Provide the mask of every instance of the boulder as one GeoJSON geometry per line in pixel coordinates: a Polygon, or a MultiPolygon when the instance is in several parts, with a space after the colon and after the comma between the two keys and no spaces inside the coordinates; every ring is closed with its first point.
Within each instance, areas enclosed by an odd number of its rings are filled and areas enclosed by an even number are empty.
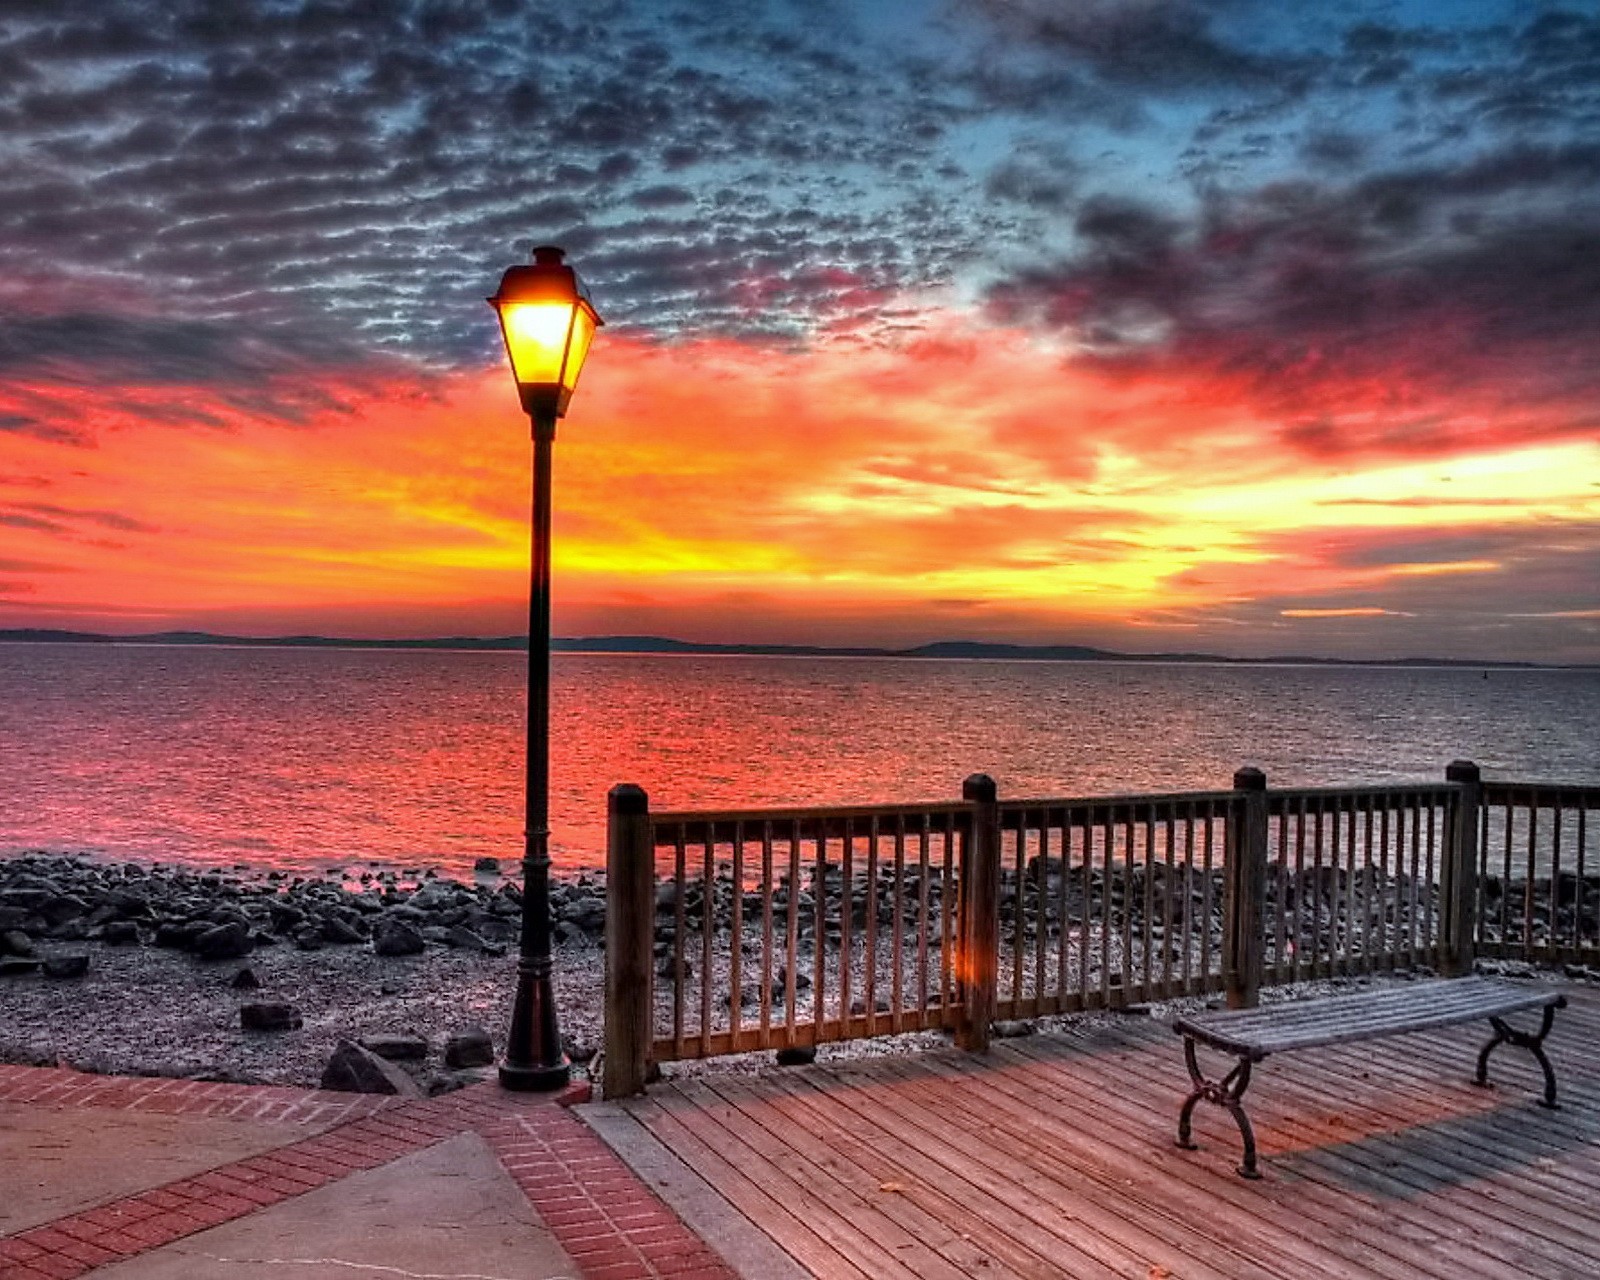
{"type": "Polygon", "coordinates": [[[323,917],[320,927],[321,935],[325,941],[338,945],[350,945],[365,941],[364,935],[347,920],[338,914],[331,913],[323,917]]]}
{"type": "Polygon", "coordinates": [[[239,958],[249,954],[253,945],[248,927],[236,919],[207,928],[193,939],[192,950],[201,959],[226,959],[239,958]]]}
{"type": "Polygon", "coordinates": [[[41,961],[36,957],[0,956],[0,977],[10,977],[27,975],[37,973],[41,965],[41,961]]]}
{"type": "Polygon", "coordinates": [[[361,1037],[357,1043],[363,1048],[389,1061],[405,1061],[426,1059],[429,1049],[428,1042],[420,1036],[409,1033],[392,1033],[361,1037]]]}
{"type": "Polygon", "coordinates": [[[246,1031],[273,1032],[297,1029],[303,1025],[303,1018],[299,1011],[287,1002],[247,1002],[240,1006],[241,1027],[246,1031]]]}
{"type": "Polygon", "coordinates": [[[420,953],[426,948],[422,933],[403,920],[385,917],[380,919],[373,925],[372,942],[374,952],[381,956],[400,956],[420,953]]]}
{"type": "Polygon", "coordinates": [[[445,1046],[444,1061],[447,1068],[457,1070],[492,1065],[495,1059],[494,1045],[489,1032],[480,1027],[470,1027],[449,1037],[445,1046]]]}
{"type": "Polygon", "coordinates": [[[31,957],[35,955],[34,943],[27,933],[19,929],[8,929],[0,933],[0,955],[8,954],[21,957],[31,957]]]}
{"type": "Polygon", "coordinates": [[[44,959],[42,967],[45,976],[58,979],[80,978],[86,974],[89,968],[90,958],[87,953],[69,953],[50,956],[44,959]]]}
{"type": "Polygon", "coordinates": [[[140,939],[138,925],[131,919],[122,918],[109,921],[100,930],[100,940],[107,945],[118,946],[137,944],[140,939]]]}
{"type": "Polygon", "coordinates": [[[238,990],[252,990],[259,989],[261,985],[260,980],[251,968],[245,967],[237,971],[229,983],[231,987],[238,990]]]}
{"type": "Polygon", "coordinates": [[[423,1088],[400,1068],[357,1044],[347,1040],[341,1040],[323,1070],[319,1088],[329,1090],[419,1098],[425,1096],[423,1088]]]}

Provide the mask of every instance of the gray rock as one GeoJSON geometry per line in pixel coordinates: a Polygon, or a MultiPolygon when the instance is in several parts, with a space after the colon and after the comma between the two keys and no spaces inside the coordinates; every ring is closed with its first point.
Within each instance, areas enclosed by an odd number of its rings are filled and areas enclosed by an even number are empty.
{"type": "Polygon", "coordinates": [[[363,1048],[389,1061],[423,1060],[427,1057],[429,1046],[425,1038],[409,1033],[366,1035],[356,1042],[363,1048]]]}
{"type": "Polygon", "coordinates": [[[28,975],[37,973],[42,963],[38,958],[26,957],[7,956],[0,958],[0,977],[11,977],[28,975]]]}
{"type": "Polygon", "coordinates": [[[252,990],[259,989],[261,985],[260,980],[251,968],[245,967],[239,970],[230,981],[230,987],[239,990],[252,990]]]}
{"type": "Polygon", "coordinates": [[[1024,1019],[996,1021],[992,1026],[993,1035],[997,1038],[1005,1039],[1026,1037],[1035,1034],[1036,1026],[1033,1021],[1024,1019]]]}
{"type": "Polygon", "coordinates": [[[48,977],[58,979],[80,978],[89,970],[90,958],[87,953],[68,953],[48,957],[43,960],[43,973],[48,977]]]}
{"type": "Polygon", "coordinates": [[[446,935],[446,944],[454,948],[476,951],[482,951],[486,949],[485,940],[479,935],[463,925],[451,926],[446,935]]]}
{"type": "Polygon", "coordinates": [[[303,1025],[303,1019],[299,1011],[287,1002],[247,1002],[240,1006],[241,1027],[246,1031],[273,1032],[297,1029],[303,1025]]]}
{"type": "Polygon", "coordinates": [[[415,928],[404,921],[384,916],[373,925],[372,942],[374,952],[381,956],[400,956],[421,953],[425,948],[424,936],[415,928]]]}
{"type": "Polygon", "coordinates": [[[474,863],[474,872],[497,873],[501,870],[498,858],[485,856],[477,858],[474,863]]]}
{"type": "Polygon", "coordinates": [[[306,923],[296,930],[293,935],[294,943],[299,950],[306,951],[322,950],[324,942],[321,932],[317,927],[306,923]]]}
{"type": "Polygon", "coordinates": [[[418,1098],[425,1096],[423,1089],[403,1070],[375,1054],[348,1040],[341,1040],[324,1068],[319,1087],[328,1090],[418,1098]]]}
{"type": "Polygon", "coordinates": [[[0,955],[7,954],[22,957],[31,957],[36,954],[33,942],[27,933],[19,929],[9,929],[0,933],[0,955]]]}
{"type": "Polygon", "coordinates": [[[139,932],[137,924],[131,919],[116,919],[105,923],[100,932],[100,940],[107,945],[114,946],[132,945],[139,943],[139,932]]]}
{"type": "Polygon", "coordinates": [[[325,941],[338,945],[350,945],[365,941],[364,935],[341,916],[331,912],[322,919],[320,927],[321,935],[325,941]]]}
{"type": "Polygon", "coordinates": [[[444,1059],[446,1067],[453,1070],[492,1065],[495,1059],[495,1052],[492,1038],[489,1032],[480,1027],[470,1027],[449,1037],[445,1046],[444,1059]]]}
{"type": "Polygon", "coordinates": [[[236,920],[207,928],[193,939],[193,949],[196,955],[203,959],[224,959],[239,958],[249,954],[253,946],[248,927],[236,920]]]}

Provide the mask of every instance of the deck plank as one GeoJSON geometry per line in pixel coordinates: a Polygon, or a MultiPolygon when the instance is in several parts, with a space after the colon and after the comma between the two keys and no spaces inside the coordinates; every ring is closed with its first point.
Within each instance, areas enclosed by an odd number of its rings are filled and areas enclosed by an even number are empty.
{"type": "Polygon", "coordinates": [[[1060,1276],[1254,1280],[1312,1274],[1340,1280],[1580,1280],[1600,1275],[1600,1068],[1600,990],[1568,983],[1568,1000],[1545,1047],[1555,1066],[1562,1106],[1552,1113],[1536,1105],[1543,1081],[1529,1054],[1507,1045],[1491,1060],[1492,1091],[1470,1084],[1486,1025],[1469,1023],[1364,1045],[1334,1045],[1268,1057],[1246,1096],[1266,1178],[1254,1184],[1235,1177],[1239,1133],[1221,1109],[1203,1104],[1196,1114],[1197,1152],[1173,1144],[1178,1108],[1188,1088],[1180,1038],[1157,1019],[1089,1017],[1050,1034],[997,1043],[986,1057],[942,1049],[911,1056],[886,1055],[750,1074],[685,1073],[620,1106],[807,1272],[831,1280],[928,1275],[948,1280],[1052,1280],[1060,1276]]]}

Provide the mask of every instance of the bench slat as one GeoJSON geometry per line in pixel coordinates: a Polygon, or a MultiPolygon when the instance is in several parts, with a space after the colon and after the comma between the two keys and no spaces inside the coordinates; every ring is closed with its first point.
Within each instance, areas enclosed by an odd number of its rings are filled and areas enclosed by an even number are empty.
{"type": "Polygon", "coordinates": [[[1305,1001],[1177,1018],[1173,1023],[1174,1031],[1216,1048],[1258,1060],[1276,1052],[1369,1039],[1488,1018],[1556,1003],[1562,998],[1558,991],[1477,977],[1434,980],[1305,1001]]]}

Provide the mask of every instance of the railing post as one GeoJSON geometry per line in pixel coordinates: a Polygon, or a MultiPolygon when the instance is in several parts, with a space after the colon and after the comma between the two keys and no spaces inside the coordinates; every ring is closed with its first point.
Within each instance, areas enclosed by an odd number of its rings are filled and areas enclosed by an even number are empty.
{"type": "Polygon", "coordinates": [[[955,1038],[957,1046],[976,1053],[988,1051],[991,1027],[997,1006],[999,923],[999,879],[1001,835],[996,783],[986,774],[973,774],[963,782],[963,798],[971,808],[971,826],[962,847],[960,944],[957,972],[963,983],[963,1010],[955,1038]]]}
{"type": "Polygon", "coordinates": [[[1234,773],[1233,786],[1238,795],[1231,809],[1227,833],[1227,875],[1225,883],[1223,931],[1223,963],[1225,992],[1229,1008],[1247,1008],[1256,1006],[1262,979],[1264,942],[1263,927],[1268,855],[1268,810],[1265,774],[1259,769],[1245,766],[1234,773]]]}
{"type": "Polygon", "coordinates": [[[603,1088],[605,1098],[629,1096],[643,1092],[647,1077],[652,1028],[652,964],[654,933],[655,879],[647,794],[634,784],[618,784],[608,794],[607,886],[603,1088]]]}
{"type": "Polygon", "coordinates": [[[1447,977],[1468,975],[1473,969],[1475,948],[1479,815],[1481,800],[1481,776],[1479,768],[1473,761],[1456,760],[1446,768],[1446,779],[1457,786],[1456,800],[1447,818],[1446,853],[1441,880],[1442,933],[1444,942],[1441,969],[1447,977]]]}

